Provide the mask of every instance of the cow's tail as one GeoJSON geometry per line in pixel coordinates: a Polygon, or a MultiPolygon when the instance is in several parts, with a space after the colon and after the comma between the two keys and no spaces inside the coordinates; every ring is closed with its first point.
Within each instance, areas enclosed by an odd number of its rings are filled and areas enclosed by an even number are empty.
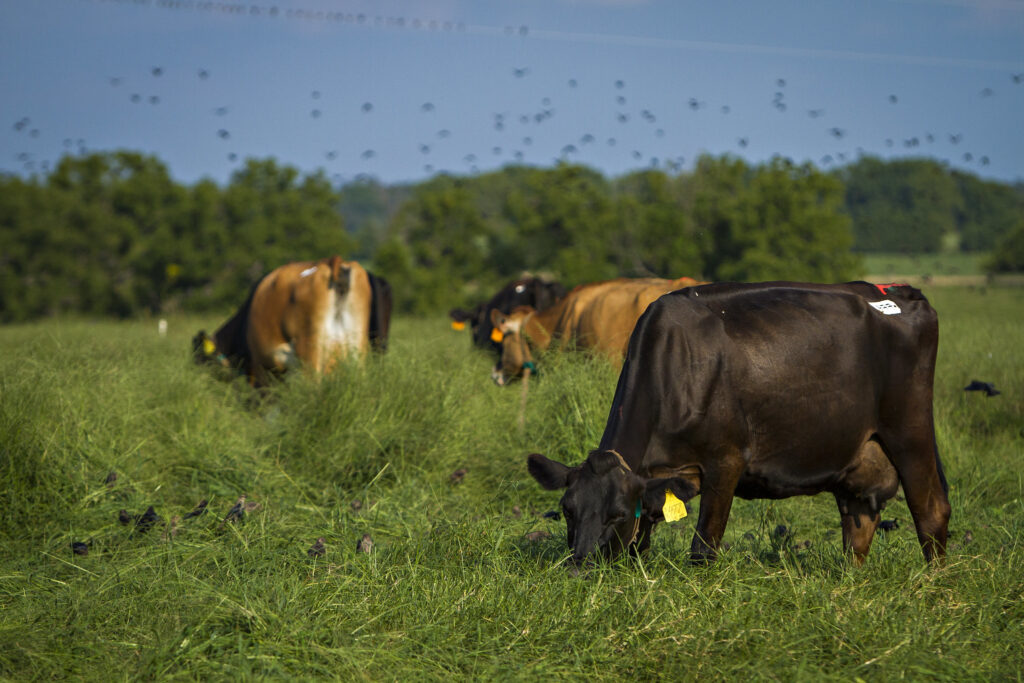
{"type": "Polygon", "coordinates": [[[371,349],[384,353],[387,349],[391,313],[392,311],[392,294],[390,284],[383,278],[367,271],[371,292],[371,300],[369,334],[371,349]]]}

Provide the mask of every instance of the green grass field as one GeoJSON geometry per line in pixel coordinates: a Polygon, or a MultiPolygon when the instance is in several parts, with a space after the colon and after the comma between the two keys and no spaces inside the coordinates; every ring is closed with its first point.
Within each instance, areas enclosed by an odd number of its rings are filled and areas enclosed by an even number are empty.
{"type": "Polygon", "coordinates": [[[981,276],[985,274],[983,265],[988,255],[987,253],[974,253],[957,252],[953,253],[921,254],[881,253],[867,253],[863,255],[866,274],[928,276],[981,276]]]}
{"type": "Polygon", "coordinates": [[[533,450],[576,463],[600,438],[617,375],[605,362],[583,357],[549,357],[530,387],[524,429],[519,426],[520,387],[498,388],[488,380],[488,357],[470,350],[467,336],[448,330],[445,318],[395,320],[390,353],[361,367],[346,367],[317,383],[296,375],[261,401],[240,382],[222,382],[189,362],[189,338],[201,324],[211,329],[219,319],[171,318],[168,337],[158,337],[155,322],[56,321],[0,328],[0,675],[4,679],[224,679],[228,678],[689,680],[696,677],[794,680],[1019,679],[1024,668],[1024,289],[925,290],[941,315],[941,336],[935,410],[953,509],[949,555],[943,564],[925,565],[905,503],[893,501],[882,516],[899,520],[899,529],[877,537],[865,567],[855,569],[840,551],[838,516],[832,496],[735,502],[725,540],[732,545],[710,568],[686,563],[694,517],[657,528],[649,554],[571,576],[559,562],[566,556],[565,523],[540,516],[558,507],[558,494],[541,490],[525,471],[525,455],[533,450]],[[118,522],[120,509],[139,515],[151,504],[166,522],[191,510],[202,499],[210,500],[207,514],[141,533],[118,522]],[[238,523],[221,522],[242,494],[261,505],[238,523]],[[993,382],[1003,393],[992,398],[961,390],[972,378],[993,382]],[[327,551],[315,559],[306,552],[319,536],[327,551]],[[355,552],[364,533],[373,537],[372,552],[355,552]],[[88,543],[88,555],[73,554],[72,542],[88,543]]]}

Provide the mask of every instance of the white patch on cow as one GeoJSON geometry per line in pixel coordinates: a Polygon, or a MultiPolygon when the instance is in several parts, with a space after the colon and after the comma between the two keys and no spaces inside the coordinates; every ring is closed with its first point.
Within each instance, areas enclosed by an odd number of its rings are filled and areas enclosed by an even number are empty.
{"type": "Polygon", "coordinates": [[[304,270],[300,274],[300,278],[304,278],[309,276],[316,272],[319,266],[313,266],[304,270]]]}
{"type": "Polygon", "coordinates": [[[881,300],[883,301],[872,302],[868,302],[870,306],[871,306],[885,315],[893,315],[900,314],[901,310],[896,303],[890,300],[881,300]]]}
{"type": "Polygon", "coordinates": [[[328,363],[330,358],[337,356],[347,356],[353,353],[357,353],[368,344],[368,332],[366,328],[366,313],[351,294],[351,290],[344,294],[339,294],[333,288],[329,293],[330,299],[323,322],[321,339],[322,349],[322,363],[328,363]]]}
{"type": "Polygon", "coordinates": [[[518,293],[523,293],[525,290],[525,286],[526,285],[520,284],[515,287],[515,292],[518,293]]]}

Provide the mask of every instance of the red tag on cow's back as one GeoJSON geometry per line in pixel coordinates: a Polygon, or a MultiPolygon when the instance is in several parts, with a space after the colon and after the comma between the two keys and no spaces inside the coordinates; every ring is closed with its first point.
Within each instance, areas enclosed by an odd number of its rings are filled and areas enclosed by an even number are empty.
{"type": "Polygon", "coordinates": [[[899,287],[910,286],[906,283],[889,283],[885,284],[876,284],[874,285],[883,295],[887,294],[887,289],[894,287],[899,287]]]}

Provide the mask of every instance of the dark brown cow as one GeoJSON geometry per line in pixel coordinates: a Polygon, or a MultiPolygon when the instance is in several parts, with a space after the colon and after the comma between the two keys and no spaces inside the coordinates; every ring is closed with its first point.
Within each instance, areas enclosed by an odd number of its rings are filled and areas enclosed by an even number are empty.
{"type": "Polygon", "coordinates": [[[501,345],[492,338],[493,329],[490,311],[497,310],[506,314],[520,306],[530,306],[538,310],[546,309],[566,294],[566,290],[560,283],[545,280],[540,278],[531,277],[517,279],[507,284],[487,302],[481,303],[469,310],[458,308],[452,309],[449,313],[454,329],[463,329],[468,322],[470,326],[472,343],[479,348],[492,350],[498,357],[501,353],[501,345]]]}
{"type": "Polygon", "coordinates": [[[883,291],[868,283],[825,285],[776,282],[755,284],[711,284],[667,294],[651,305],[635,326],[600,446],[579,466],[569,467],[534,453],[528,457],[528,470],[545,489],[567,489],[562,499],[570,546],[577,563],[595,551],[611,557],[628,547],[638,552],[647,547],[654,524],[665,518],[665,506],[702,494],[691,551],[694,561],[712,560],[721,540],[734,496],[745,498],[779,498],[830,492],[838,503],[845,547],[859,564],[867,554],[883,507],[902,485],[926,560],[945,554],[950,506],[934,435],[932,393],[938,338],[938,317],[921,292],[909,286],[893,286],[883,291]]]}
{"type": "Polygon", "coordinates": [[[193,353],[197,362],[211,362],[237,368],[248,375],[253,386],[266,386],[270,375],[282,373],[300,363],[315,373],[329,372],[338,359],[349,355],[362,356],[371,348],[381,351],[386,350],[391,310],[391,288],[384,279],[367,272],[355,261],[345,262],[338,255],[320,261],[291,263],[275,269],[256,284],[244,304],[211,338],[202,330],[193,340],[193,353]]]}
{"type": "Polygon", "coordinates": [[[554,343],[563,348],[596,351],[619,363],[625,354],[630,335],[637,320],[649,304],[665,293],[696,284],[696,280],[685,277],[675,280],[650,278],[634,279],[623,278],[578,286],[552,306],[539,312],[531,307],[520,307],[507,314],[492,310],[491,317],[494,328],[500,332],[502,351],[501,362],[492,371],[492,377],[500,386],[523,374],[523,368],[535,368],[534,352],[546,350],[554,343]]]}

